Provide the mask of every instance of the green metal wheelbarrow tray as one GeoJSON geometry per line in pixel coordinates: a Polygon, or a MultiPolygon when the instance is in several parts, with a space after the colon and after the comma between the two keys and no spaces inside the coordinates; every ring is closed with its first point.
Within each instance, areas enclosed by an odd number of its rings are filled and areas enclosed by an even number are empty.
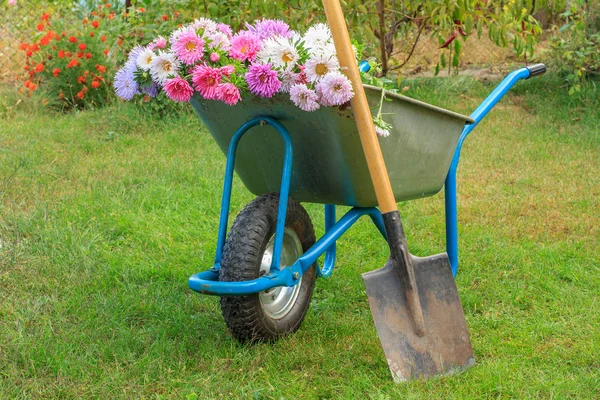
{"type": "MultiPolygon", "coordinates": [[[[196,292],[221,296],[222,311],[228,326],[236,338],[243,341],[270,339],[297,330],[309,305],[316,276],[329,277],[334,269],[336,240],[362,216],[369,215],[385,239],[385,231],[355,123],[351,110],[327,107],[308,114],[292,104],[287,96],[277,96],[271,99],[249,98],[232,107],[219,102],[192,98],[191,104],[227,158],[215,261],[212,268],[189,277],[189,287],[196,292]],[[234,170],[248,189],[258,197],[240,213],[226,237],[234,170]],[[316,241],[310,218],[298,202],[325,204],[325,234],[316,241]],[[335,205],[353,206],[342,218],[336,221],[335,205]],[[317,266],[317,259],[325,253],[323,267],[317,266]]],[[[456,193],[456,172],[464,139],[516,82],[545,72],[545,65],[539,64],[515,70],[507,76],[469,117],[439,108],[401,95],[386,93],[383,111],[394,128],[390,136],[379,139],[396,201],[405,201],[434,195],[445,187],[446,249],[454,277],[458,269],[458,243],[456,193]]],[[[381,88],[364,86],[370,106],[377,106],[381,97],[381,88]]]]}

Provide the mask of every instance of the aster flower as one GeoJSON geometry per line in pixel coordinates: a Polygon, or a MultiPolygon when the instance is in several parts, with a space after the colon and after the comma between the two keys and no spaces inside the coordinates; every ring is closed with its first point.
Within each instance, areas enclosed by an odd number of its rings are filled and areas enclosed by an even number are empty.
{"type": "Polygon", "coordinates": [[[322,80],[328,73],[332,72],[337,71],[339,67],[339,63],[335,55],[331,55],[319,54],[320,55],[313,56],[308,59],[305,64],[305,73],[309,82],[318,82],[322,80]]]}
{"type": "Polygon", "coordinates": [[[294,104],[303,110],[309,112],[314,111],[320,108],[318,101],[318,97],[314,90],[310,89],[304,84],[298,84],[293,86],[290,90],[290,98],[294,104]]]}
{"type": "Polygon", "coordinates": [[[179,76],[175,76],[177,77],[171,79],[167,79],[163,87],[166,95],[171,99],[177,102],[185,102],[189,101],[194,91],[187,81],[179,76]]]}
{"type": "Polygon", "coordinates": [[[203,56],[205,41],[194,32],[192,31],[186,31],[179,35],[176,41],[173,43],[172,50],[183,63],[187,65],[192,65],[201,60],[203,56]]]}
{"type": "Polygon", "coordinates": [[[241,100],[239,89],[235,85],[231,83],[225,83],[217,86],[216,91],[216,99],[221,101],[233,107],[237,102],[241,100]]]}
{"type": "Polygon", "coordinates": [[[222,73],[224,75],[228,77],[235,72],[235,67],[232,65],[227,65],[222,67],[221,66],[220,70],[222,73]]]}
{"type": "Polygon", "coordinates": [[[204,99],[211,100],[216,99],[216,90],[222,78],[222,71],[218,68],[214,68],[204,65],[197,65],[192,72],[192,80],[194,87],[201,95],[204,99]]]}
{"type": "Polygon", "coordinates": [[[190,31],[195,33],[195,29],[193,28],[188,24],[188,25],[181,26],[181,27],[172,32],[170,38],[169,36],[169,40],[171,43],[175,43],[179,37],[181,35],[186,32],[190,32],[190,31]]]}
{"type": "Polygon", "coordinates": [[[209,31],[216,31],[217,29],[217,23],[214,21],[210,19],[206,18],[199,18],[201,19],[196,19],[191,23],[188,26],[192,28],[195,32],[196,31],[200,29],[204,31],[204,32],[209,31]]]}
{"type": "Polygon", "coordinates": [[[312,54],[312,50],[320,49],[332,42],[332,38],[330,29],[326,24],[320,23],[312,26],[305,32],[304,39],[305,46],[312,54]]]}
{"type": "Polygon", "coordinates": [[[280,36],[275,36],[263,41],[261,50],[257,55],[257,61],[263,63],[272,62],[274,68],[285,68],[289,69],[293,68],[299,59],[299,53],[297,49],[290,40],[280,36]]]}
{"type": "Polygon", "coordinates": [[[252,32],[248,31],[240,31],[231,38],[231,47],[229,54],[231,57],[242,61],[249,61],[253,62],[261,48],[261,44],[259,36],[252,32]]]}
{"type": "Polygon", "coordinates": [[[127,65],[118,70],[115,76],[113,84],[116,94],[120,97],[125,100],[130,100],[138,93],[139,85],[135,82],[134,77],[135,65],[127,65]]]}
{"type": "Polygon", "coordinates": [[[155,47],[160,49],[165,48],[167,44],[167,40],[164,37],[160,36],[154,40],[153,43],[155,46],[155,47]]]}
{"type": "Polygon", "coordinates": [[[180,67],[180,63],[176,58],[175,54],[166,52],[160,51],[158,55],[154,57],[151,63],[150,69],[150,73],[154,81],[161,85],[163,85],[167,78],[177,73],[180,67]]]}
{"type": "Polygon", "coordinates": [[[207,43],[209,48],[214,49],[218,48],[225,51],[229,51],[231,47],[230,37],[225,33],[218,31],[206,33],[203,37],[207,39],[207,43]]]}
{"type": "Polygon", "coordinates": [[[139,56],[145,49],[143,46],[137,46],[131,50],[128,56],[128,60],[127,60],[126,64],[133,66],[135,66],[137,62],[137,59],[139,56]]]}
{"type": "Polygon", "coordinates": [[[266,39],[274,36],[278,36],[286,38],[290,38],[293,34],[289,27],[284,21],[268,19],[264,19],[260,21],[256,21],[254,25],[246,24],[246,28],[250,31],[258,35],[262,39],[266,39]]]}
{"type": "Polygon", "coordinates": [[[328,74],[324,77],[322,81],[318,84],[321,96],[328,105],[335,106],[344,104],[353,97],[353,91],[351,83],[346,76],[341,73],[336,71],[328,74]]]}
{"type": "Polygon", "coordinates": [[[218,23],[216,26],[216,30],[225,34],[230,38],[233,34],[231,27],[229,25],[222,23],[218,23]]]}
{"type": "Polygon", "coordinates": [[[255,64],[249,67],[248,71],[245,76],[247,82],[251,93],[261,97],[269,98],[276,94],[281,86],[281,83],[277,76],[277,72],[271,69],[272,65],[273,64],[269,63],[263,65],[255,64]]]}
{"type": "Polygon", "coordinates": [[[137,67],[145,71],[147,71],[150,69],[151,63],[154,57],[155,57],[155,53],[151,50],[147,48],[141,52],[140,53],[136,60],[137,67]]]}
{"type": "Polygon", "coordinates": [[[282,70],[284,71],[279,71],[278,75],[281,82],[281,87],[279,91],[283,93],[288,93],[292,87],[298,83],[304,83],[302,82],[298,82],[299,77],[297,76],[300,75],[289,70],[282,70]]]}
{"type": "Polygon", "coordinates": [[[142,86],[139,88],[142,93],[148,95],[153,98],[157,96],[159,88],[157,84],[153,82],[152,84],[148,85],[142,86]]]}

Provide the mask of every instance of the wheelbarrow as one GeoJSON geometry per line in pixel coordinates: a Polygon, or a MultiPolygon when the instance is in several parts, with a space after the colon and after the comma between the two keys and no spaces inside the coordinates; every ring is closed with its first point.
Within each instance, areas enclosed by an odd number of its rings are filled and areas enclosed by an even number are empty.
{"type": "MultiPolygon", "coordinates": [[[[323,108],[310,113],[300,110],[284,95],[269,99],[249,98],[233,107],[217,102],[194,97],[191,104],[227,158],[215,259],[212,268],[189,277],[189,287],[198,293],[221,296],[221,308],[226,323],[234,337],[241,341],[271,340],[296,331],[307,313],[316,278],[332,276],[336,257],[336,242],[361,216],[369,216],[385,240],[386,233],[352,113],[349,108],[323,108]],[[249,191],[258,196],[242,210],[226,236],[234,170],[249,191]],[[310,218],[301,202],[324,204],[325,232],[317,241],[310,218]],[[336,221],[336,205],[351,206],[344,216],[336,221]],[[325,254],[323,265],[319,266],[316,259],[325,254]]],[[[393,93],[385,93],[383,108],[394,128],[390,136],[378,138],[396,201],[400,202],[434,195],[444,188],[446,228],[446,250],[454,277],[458,269],[458,241],[456,187],[456,173],[464,140],[477,125],[517,81],[545,73],[545,65],[539,64],[519,69],[509,74],[469,117],[393,93]]],[[[379,104],[382,88],[364,85],[370,107],[379,104]]],[[[465,365],[472,364],[472,351],[467,351],[465,365]]]]}

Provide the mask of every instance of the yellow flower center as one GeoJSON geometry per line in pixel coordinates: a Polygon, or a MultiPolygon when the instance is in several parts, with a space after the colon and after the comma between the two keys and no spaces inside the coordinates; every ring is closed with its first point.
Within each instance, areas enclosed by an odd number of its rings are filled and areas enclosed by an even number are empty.
{"type": "Polygon", "coordinates": [[[246,46],[242,46],[244,47],[241,47],[240,51],[242,54],[246,54],[248,51],[248,47],[246,46]]]}
{"type": "Polygon", "coordinates": [[[189,51],[192,51],[196,49],[196,44],[194,42],[190,41],[185,45],[185,49],[189,51]]]}
{"type": "Polygon", "coordinates": [[[150,64],[151,62],[153,57],[151,56],[150,55],[147,59],[147,64],[150,64]]]}
{"type": "Polygon", "coordinates": [[[316,74],[320,76],[327,74],[328,70],[328,69],[327,65],[323,63],[320,63],[316,65],[315,70],[316,74]]]}
{"type": "Polygon", "coordinates": [[[289,51],[284,51],[281,57],[281,58],[284,63],[288,63],[293,61],[294,60],[293,55],[293,53],[289,51]]]}
{"type": "Polygon", "coordinates": [[[171,66],[172,68],[171,62],[167,61],[166,60],[163,64],[163,69],[168,72],[172,71],[171,70],[171,66]]]}

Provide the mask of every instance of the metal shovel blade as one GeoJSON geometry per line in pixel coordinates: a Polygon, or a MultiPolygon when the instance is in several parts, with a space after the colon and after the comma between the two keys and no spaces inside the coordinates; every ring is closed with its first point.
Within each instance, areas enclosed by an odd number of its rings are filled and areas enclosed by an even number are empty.
{"type": "Polygon", "coordinates": [[[424,333],[416,329],[414,319],[407,304],[407,291],[405,283],[398,272],[403,266],[397,265],[403,261],[396,258],[392,255],[383,268],[363,274],[366,289],[374,322],[394,380],[398,382],[456,372],[467,368],[475,363],[468,330],[447,254],[443,253],[429,257],[421,258],[410,255],[414,272],[415,284],[423,313],[424,333]]]}

